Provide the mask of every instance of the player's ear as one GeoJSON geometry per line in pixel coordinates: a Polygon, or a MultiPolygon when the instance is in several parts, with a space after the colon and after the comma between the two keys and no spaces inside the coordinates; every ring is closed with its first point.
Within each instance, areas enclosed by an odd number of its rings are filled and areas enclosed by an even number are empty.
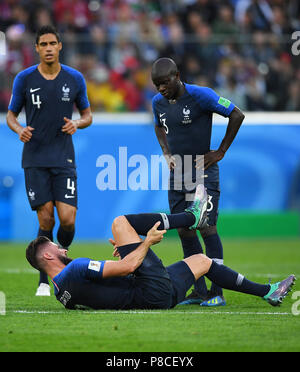
{"type": "Polygon", "coordinates": [[[62,49],[62,42],[60,42],[58,43],[59,51],[63,50],[62,49]]]}
{"type": "Polygon", "coordinates": [[[52,260],[54,258],[52,254],[46,251],[43,253],[43,258],[47,260],[52,260]]]}

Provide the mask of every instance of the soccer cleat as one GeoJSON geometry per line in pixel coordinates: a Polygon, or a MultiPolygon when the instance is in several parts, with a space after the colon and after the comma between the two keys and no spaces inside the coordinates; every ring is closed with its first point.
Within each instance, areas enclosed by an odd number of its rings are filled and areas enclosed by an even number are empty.
{"type": "Polygon", "coordinates": [[[196,290],[193,290],[183,301],[178,304],[179,305],[184,305],[197,304],[201,304],[204,300],[196,290]]]}
{"type": "Polygon", "coordinates": [[[36,292],[36,296],[50,296],[50,286],[48,284],[44,283],[40,283],[40,284],[36,292]]]}
{"type": "Polygon", "coordinates": [[[225,306],[226,304],[225,298],[222,296],[218,295],[208,300],[201,303],[200,306],[206,307],[210,307],[225,306]]]}
{"type": "Polygon", "coordinates": [[[271,287],[269,292],[268,293],[268,294],[263,297],[267,302],[273,306],[280,306],[283,300],[286,296],[291,290],[293,285],[294,285],[296,279],[295,275],[290,275],[289,277],[280,282],[274,283],[275,284],[270,284],[271,287]]]}
{"type": "Polygon", "coordinates": [[[194,230],[207,226],[207,193],[205,188],[203,184],[199,184],[196,189],[196,190],[193,203],[188,207],[185,211],[193,214],[195,218],[195,223],[191,226],[189,228],[190,230],[194,230]]]}

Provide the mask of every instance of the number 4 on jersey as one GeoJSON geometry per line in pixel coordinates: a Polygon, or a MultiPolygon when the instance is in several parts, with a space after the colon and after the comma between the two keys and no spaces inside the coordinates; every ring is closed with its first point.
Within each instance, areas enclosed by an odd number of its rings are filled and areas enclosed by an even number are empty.
{"type": "Polygon", "coordinates": [[[33,94],[31,94],[32,100],[33,105],[37,105],[37,108],[40,109],[41,101],[40,102],[40,97],[41,96],[37,95],[35,100],[35,95],[33,94]]]}

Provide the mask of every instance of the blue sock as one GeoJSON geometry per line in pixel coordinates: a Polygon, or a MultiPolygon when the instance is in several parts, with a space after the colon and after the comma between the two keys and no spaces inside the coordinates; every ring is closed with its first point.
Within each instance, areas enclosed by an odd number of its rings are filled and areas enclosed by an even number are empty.
{"type": "MultiPolygon", "coordinates": [[[[186,258],[192,255],[196,254],[203,253],[203,250],[199,239],[197,235],[190,237],[180,237],[184,254],[184,258],[186,258]]],[[[196,291],[200,294],[201,297],[205,298],[207,295],[207,288],[206,283],[204,277],[200,277],[195,283],[194,287],[196,291]]]]}
{"type": "MultiPolygon", "coordinates": [[[[203,238],[204,244],[205,242],[206,254],[207,256],[216,262],[220,264],[223,264],[223,248],[221,240],[218,234],[214,234],[203,238]]],[[[222,288],[218,286],[214,283],[212,283],[210,291],[214,294],[219,296],[223,295],[223,293],[222,288]]]]}
{"type": "Polygon", "coordinates": [[[218,264],[212,260],[212,264],[206,276],[210,280],[218,285],[223,288],[261,297],[265,296],[270,290],[270,285],[264,285],[253,282],[247,279],[242,275],[223,265],[218,264]]]}
{"type": "MultiPolygon", "coordinates": [[[[46,236],[48,238],[52,241],[53,241],[53,231],[51,230],[49,231],[43,230],[40,228],[39,227],[38,233],[38,237],[42,236],[46,236]]],[[[46,273],[40,271],[40,275],[39,284],[43,283],[48,284],[49,284],[48,277],[46,273]]]]}
{"type": "Polygon", "coordinates": [[[60,224],[58,231],[57,232],[57,239],[59,243],[63,248],[68,249],[72,242],[75,234],[75,229],[74,229],[71,231],[64,230],[60,224]]]}

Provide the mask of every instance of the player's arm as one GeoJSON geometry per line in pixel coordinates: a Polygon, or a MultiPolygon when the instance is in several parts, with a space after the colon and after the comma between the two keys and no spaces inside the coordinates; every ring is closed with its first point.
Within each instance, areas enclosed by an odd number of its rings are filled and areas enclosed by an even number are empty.
{"type": "Polygon", "coordinates": [[[169,148],[167,141],[167,136],[164,127],[161,127],[157,125],[155,125],[155,133],[158,141],[162,150],[164,156],[167,162],[168,166],[170,170],[174,169],[176,165],[175,160],[170,151],[169,148]]]}
{"type": "Polygon", "coordinates": [[[17,119],[19,114],[24,106],[25,98],[25,89],[26,85],[25,80],[25,76],[24,72],[20,72],[15,78],[13,83],[12,94],[10,101],[6,118],[7,124],[10,129],[19,135],[20,140],[25,143],[31,140],[32,135],[32,131],[35,129],[30,126],[23,127],[17,119]]]}
{"type": "Polygon", "coordinates": [[[64,118],[65,123],[63,127],[62,128],[62,132],[72,135],[78,130],[76,129],[82,129],[86,128],[92,124],[92,114],[91,109],[92,108],[88,107],[82,110],[79,110],[80,114],[80,118],[76,120],[72,120],[65,117],[64,118]]]}
{"type": "Polygon", "coordinates": [[[161,224],[158,221],[149,231],[144,241],[132,252],[127,255],[122,259],[118,261],[105,261],[103,270],[102,275],[103,278],[124,276],[128,275],[134,272],[142,263],[150,247],[151,246],[159,242],[163,239],[163,236],[166,232],[166,230],[158,230],[158,226],[161,224]]]}
{"type": "Polygon", "coordinates": [[[10,110],[8,110],[6,118],[7,124],[10,129],[19,135],[19,139],[24,143],[29,142],[32,136],[32,131],[35,129],[30,126],[23,127],[17,120],[18,114],[17,114],[10,110]]]}
{"type": "Polygon", "coordinates": [[[213,164],[223,159],[225,154],[231,145],[238,132],[241,125],[245,117],[243,113],[238,107],[234,107],[234,108],[230,114],[228,123],[225,135],[217,151],[209,151],[204,157],[204,169],[206,169],[213,164]]]}
{"type": "Polygon", "coordinates": [[[154,117],[155,125],[155,133],[158,141],[162,150],[162,152],[167,162],[168,166],[170,170],[174,169],[176,165],[175,160],[171,153],[168,144],[167,139],[166,128],[168,131],[168,128],[164,125],[162,120],[160,119],[156,109],[156,98],[154,97],[152,101],[152,109],[154,117]]]}

